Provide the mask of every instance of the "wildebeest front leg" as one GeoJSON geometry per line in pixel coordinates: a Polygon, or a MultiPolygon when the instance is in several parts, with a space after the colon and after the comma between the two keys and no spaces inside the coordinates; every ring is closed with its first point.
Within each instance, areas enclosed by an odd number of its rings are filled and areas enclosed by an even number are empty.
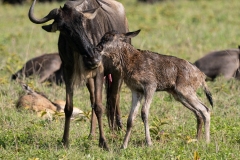
{"type": "Polygon", "coordinates": [[[65,121],[64,132],[62,141],[63,141],[65,147],[68,147],[69,145],[69,132],[70,124],[70,120],[73,110],[73,87],[71,79],[72,73],[68,70],[67,72],[67,69],[64,69],[64,78],[66,86],[66,102],[64,110],[65,114],[65,121]]]}
{"type": "Polygon", "coordinates": [[[91,121],[90,131],[89,138],[91,138],[95,136],[96,126],[96,120],[97,122],[95,111],[94,112],[95,97],[94,93],[95,91],[94,80],[93,78],[89,78],[87,84],[86,83],[89,92],[90,94],[90,98],[92,110],[91,121]]]}
{"type": "Polygon", "coordinates": [[[103,83],[103,79],[104,75],[103,72],[98,72],[98,73],[95,78],[95,85],[93,86],[97,86],[95,88],[95,102],[96,100],[94,107],[95,114],[96,114],[99,126],[99,146],[107,150],[108,150],[108,146],[104,135],[102,119],[103,110],[102,99],[102,93],[103,83]]]}

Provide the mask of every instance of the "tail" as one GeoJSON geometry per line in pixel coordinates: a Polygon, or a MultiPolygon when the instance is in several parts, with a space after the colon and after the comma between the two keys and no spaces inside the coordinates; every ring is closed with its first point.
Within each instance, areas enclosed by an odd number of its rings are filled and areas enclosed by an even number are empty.
{"type": "Polygon", "coordinates": [[[207,86],[206,82],[204,80],[203,87],[204,91],[206,96],[212,107],[213,109],[213,102],[212,95],[207,86]]]}

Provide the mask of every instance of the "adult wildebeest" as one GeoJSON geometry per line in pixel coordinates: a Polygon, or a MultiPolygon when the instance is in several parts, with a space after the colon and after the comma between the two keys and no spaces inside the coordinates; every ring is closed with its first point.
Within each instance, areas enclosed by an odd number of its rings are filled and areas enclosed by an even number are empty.
{"type": "Polygon", "coordinates": [[[87,80],[87,86],[89,90],[92,107],[95,112],[93,112],[91,132],[90,135],[95,133],[95,125],[96,119],[94,115],[96,114],[99,126],[100,137],[99,142],[100,147],[108,149],[104,134],[101,117],[103,112],[102,103],[102,90],[103,76],[112,73],[112,77],[113,81],[109,89],[109,94],[108,103],[113,110],[110,112],[115,112],[115,108],[118,108],[119,102],[119,91],[122,83],[121,72],[117,72],[116,73],[111,63],[106,64],[104,61],[104,68],[101,62],[101,56],[97,53],[94,52],[93,45],[96,45],[100,40],[104,33],[113,29],[121,32],[125,32],[128,30],[128,26],[124,8],[122,4],[114,0],[87,0],[67,1],[64,5],[64,7],[54,9],[46,16],[40,19],[36,19],[33,13],[36,0],[34,1],[29,11],[29,17],[32,22],[37,24],[41,24],[51,20],[55,20],[52,24],[43,26],[43,29],[50,32],[60,31],[60,34],[58,44],[59,53],[62,61],[64,76],[66,87],[65,126],[63,140],[64,145],[68,147],[69,139],[69,132],[70,118],[72,113],[73,99],[73,85],[79,81],[81,83],[87,80]]]}
{"type": "Polygon", "coordinates": [[[226,50],[214,51],[207,54],[195,62],[194,64],[212,80],[213,80],[218,76],[223,76],[227,79],[233,78],[233,77],[239,80],[240,80],[240,74],[239,70],[240,62],[240,49],[228,49],[226,50]]]}
{"type": "MultiPolygon", "coordinates": [[[[27,0],[3,0],[3,4],[20,4],[21,5],[29,1],[27,0]]],[[[38,2],[50,2],[50,3],[55,1],[60,2],[64,0],[41,0],[38,2]]]]}
{"type": "Polygon", "coordinates": [[[142,2],[151,3],[151,4],[156,2],[160,1],[160,2],[164,0],[139,0],[137,1],[142,2]]]}
{"type": "Polygon", "coordinates": [[[208,89],[205,80],[206,76],[198,68],[187,61],[176,57],[163,55],[149,51],[136,49],[130,44],[125,42],[125,39],[135,37],[141,31],[129,32],[125,34],[119,34],[116,30],[105,34],[96,48],[96,50],[113,61],[114,67],[120,70],[123,74],[124,83],[131,89],[132,95],[132,107],[127,122],[127,130],[122,147],[127,148],[132,126],[138,110],[142,98],[145,98],[141,112],[141,116],[144,123],[146,140],[147,146],[152,144],[149,130],[148,117],[150,105],[155,91],[166,91],[172,95],[176,100],[180,101],[183,105],[194,113],[197,119],[197,138],[199,139],[201,135],[203,122],[204,121],[206,141],[210,142],[210,110],[197,98],[196,91],[199,87],[203,87],[205,93],[211,105],[213,105],[211,94],[208,89]]]}
{"type": "Polygon", "coordinates": [[[27,61],[21,69],[12,75],[11,79],[14,80],[24,77],[28,77],[33,75],[39,77],[39,82],[41,83],[45,81],[48,81],[54,83],[59,84],[63,83],[63,74],[61,68],[61,62],[62,64],[60,57],[58,53],[49,53],[39,56],[35,57],[27,61]]]}

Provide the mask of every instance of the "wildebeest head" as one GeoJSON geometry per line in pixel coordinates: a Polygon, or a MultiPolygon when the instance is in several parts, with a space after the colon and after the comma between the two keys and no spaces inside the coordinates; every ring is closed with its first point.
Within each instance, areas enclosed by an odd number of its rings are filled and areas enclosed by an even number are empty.
{"type": "Polygon", "coordinates": [[[96,52],[95,54],[93,47],[84,30],[84,25],[86,20],[89,19],[93,19],[96,15],[98,11],[98,8],[95,8],[88,10],[80,12],[75,9],[77,6],[81,5],[84,1],[85,0],[71,1],[67,1],[64,5],[64,7],[57,8],[50,11],[48,15],[43,18],[39,19],[35,18],[34,14],[33,13],[36,0],[34,0],[34,1],[30,8],[29,13],[29,18],[33,23],[40,24],[47,22],[51,20],[55,20],[52,24],[43,26],[42,27],[45,31],[50,32],[60,31],[60,33],[67,41],[70,46],[74,52],[78,52],[79,53],[83,56],[83,60],[86,67],[90,69],[94,69],[94,68],[98,67],[101,61],[101,56],[96,52]]]}
{"type": "Polygon", "coordinates": [[[127,43],[127,40],[132,38],[138,35],[140,31],[141,30],[139,30],[135,31],[126,33],[119,33],[116,31],[112,31],[105,33],[101,40],[95,49],[100,53],[103,55],[113,54],[114,52],[118,52],[116,47],[119,46],[117,47],[125,48],[121,46],[123,45],[121,44],[127,43]]]}

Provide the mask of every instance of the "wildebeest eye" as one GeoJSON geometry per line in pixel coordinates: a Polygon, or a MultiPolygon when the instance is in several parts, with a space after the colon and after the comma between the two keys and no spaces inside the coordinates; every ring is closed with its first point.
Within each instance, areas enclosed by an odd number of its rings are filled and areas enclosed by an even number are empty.
{"type": "Polygon", "coordinates": [[[108,41],[108,37],[106,35],[102,40],[102,42],[107,42],[108,41]]]}
{"type": "Polygon", "coordinates": [[[97,45],[99,46],[95,47],[95,50],[99,52],[101,52],[103,50],[103,46],[101,45],[97,45]]]}
{"type": "Polygon", "coordinates": [[[98,45],[100,46],[97,46],[97,51],[100,52],[103,50],[103,46],[102,45],[98,45]]]}

